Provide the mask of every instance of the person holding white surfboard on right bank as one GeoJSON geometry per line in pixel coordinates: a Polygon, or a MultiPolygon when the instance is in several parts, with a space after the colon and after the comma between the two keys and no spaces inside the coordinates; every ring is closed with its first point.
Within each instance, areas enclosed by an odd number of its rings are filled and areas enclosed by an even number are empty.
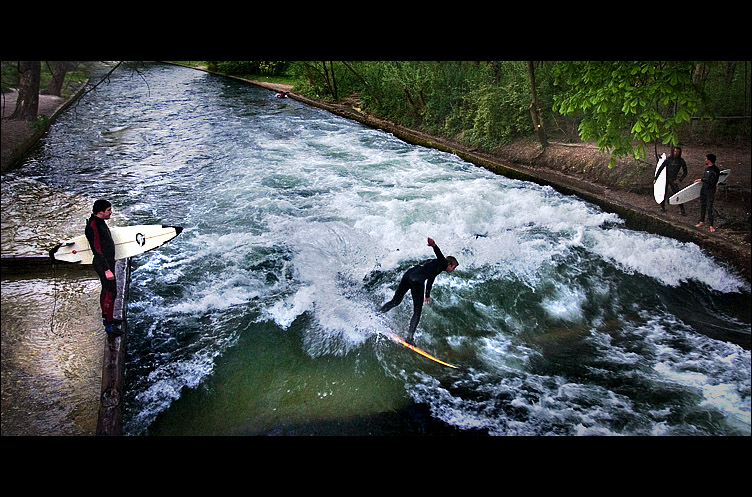
{"type": "MultiPolygon", "coordinates": [[[[674,146],[670,155],[656,172],[653,183],[655,184],[664,167],[666,170],[666,194],[663,201],[660,204],[662,212],[666,213],[666,204],[669,196],[668,191],[670,187],[673,194],[677,193],[680,189],[676,181],[681,182],[687,176],[688,172],[685,160],[681,157],[682,151],[681,147],[674,146]],[[679,171],[683,172],[682,176],[678,177],[679,171]]],[[[683,204],[679,204],[681,215],[686,216],[686,212],[683,204]]]]}
{"type": "Polygon", "coordinates": [[[696,179],[694,183],[702,182],[700,197],[701,202],[700,215],[700,222],[695,226],[699,228],[704,225],[706,210],[708,215],[709,231],[712,233],[716,231],[713,225],[714,219],[713,206],[716,189],[720,175],[720,170],[716,165],[716,156],[712,153],[706,155],[705,163],[706,167],[702,178],[696,179]]]}

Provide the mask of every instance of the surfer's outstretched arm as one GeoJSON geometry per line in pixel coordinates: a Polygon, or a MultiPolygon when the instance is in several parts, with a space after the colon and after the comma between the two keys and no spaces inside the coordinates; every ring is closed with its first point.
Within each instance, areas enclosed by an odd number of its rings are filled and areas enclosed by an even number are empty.
{"type": "Polygon", "coordinates": [[[445,258],[442,253],[438,246],[433,239],[429,237],[427,240],[428,240],[428,246],[432,247],[437,258],[440,262],[442,266],[445,261],[445,258]]]}

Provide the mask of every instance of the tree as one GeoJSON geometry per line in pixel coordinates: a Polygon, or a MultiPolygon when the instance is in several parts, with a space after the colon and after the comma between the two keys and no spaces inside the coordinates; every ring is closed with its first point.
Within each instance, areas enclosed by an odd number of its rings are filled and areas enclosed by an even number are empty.
{"type": "Polygon", "coordinates": [[[645,156],[644,145],[651,142],[676,145],[679,141],[678,134],[679,125],[689,120],[697,110],[701,99],[700,91],[693,81],[696,63],[691,61],[576,61],[558,63],[555,68],[555,84],[564,86],[564,92],[554,97],[554,109],[565,116],[580,111],[584,116],[579,126],[580,138],[586,141],[595,140],[601,152],[612,152],[609,167],[614,164],[616,156],[634,155],[637,160],[645,156]]]}
{"type": "Polygon", "coordinates": [[[322,72],[326,86],[330,95],[334,101],[338,101],[338,90],[333,61],[329,61],[329,68],[327,68],[326,61],[321,61],[322,72]]]}
{"type": "Polygon", "coordinates": [[[45,94],[57,96],[61,96],[63,85],[68,71],[75,67],[76,62],[70,61],[57,61],[53,62],[48,62],[48,67],[51,67],[50,71],[52,76],[47,86],[44,91],[45,94]]]}
{"type": "Polygon", "coordinates": [[[545,148],[548,144],[545,129],[542,122],[540,108],[538,104],[538,100],[535,79],[535,70],[533,61],[526,61],[527,63],[528,74],[530,82],[532,99],[530,106],[530,111],[534,129],[538,137],[541,147],[545,148]]]}
{"type": "Polygon", "coordinates": [[[20,77],[19,92],[15,109],[9,119],[22,120],[32,120],[37,119],[39,99],[39,92],[41,76],[41,61],[19,61],[18,65],[20,77]]]}
{"type": "MultiPolygon", "coordinates": [[[[411,120],[410,125],[422,125],[424,117],[423,114],[426,104],[425,90],[432,73],[431,62],[419,61],[390,61],[385,63],[384,70],[384,76],[385,80],[389,85],[394,87],[401,94],[407,109],[411,120]]],[[[434,65],[433,70],[437,69],[434,65]]]]}
{"type": "Polygon", "coordinates": [[[333,101],[337,101],[339,94],[337,78],[335,74],[335,66],[334,61],[302,61],[298,66],[296,70],[301,76],[305,78],[310,86],[315,89],[315,98],[320,98],[319,92],[329,96],[333,101]]]}

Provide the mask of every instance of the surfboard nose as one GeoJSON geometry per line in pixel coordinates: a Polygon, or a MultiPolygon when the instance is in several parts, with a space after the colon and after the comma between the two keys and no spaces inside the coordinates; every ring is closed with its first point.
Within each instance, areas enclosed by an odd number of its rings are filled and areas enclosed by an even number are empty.
{"type": "Polygon", "coordinates": [[[178,235],[183,231],[183,227],[181,226],[172,226],[162,225],[163,228],[174,228],[176,232],[176,236],[178,235]]]}

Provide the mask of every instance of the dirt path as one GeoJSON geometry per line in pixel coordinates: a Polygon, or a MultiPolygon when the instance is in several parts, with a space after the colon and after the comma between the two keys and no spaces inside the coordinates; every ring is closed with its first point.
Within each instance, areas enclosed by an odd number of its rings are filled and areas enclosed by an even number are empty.
{"type": "MultiPolygon", "coordinates": [[[[0,167],[3,173],[12,165],[12,161],[21,153],[29,141],[33,139],[37,132],[29,122],[6,119],[14,112],[17,98],[17,91],[2,94],[0,101],[0,116],[2,120],[0,131],[1,137],[0,160],[0,167]]],[[[48,95],[40,95],[39,101],[38,116],[45,116],[50,117],[67,102],[64,98],[48,95]]]]}

